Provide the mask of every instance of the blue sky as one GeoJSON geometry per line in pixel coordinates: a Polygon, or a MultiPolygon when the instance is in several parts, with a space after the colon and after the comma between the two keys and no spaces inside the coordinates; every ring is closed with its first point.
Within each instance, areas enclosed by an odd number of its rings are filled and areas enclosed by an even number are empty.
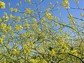
{"type": "MultiPolygon", "coordinates": [[[[56,17],[58,17],[58,13],[61,12],[61,14],[62,18],[67,20],[67,16],[66,15],[68,14],[66,10],[63,10],[65,9],[61,6],[60,5],[60,4],[63,0],[44,0],[44,3],[43,1],[42,6],[44,6],[43,10],[44,9],[45,9],[49,7],[49,2],[53,3],[52,4],[52,5],[56,3],[56,1],[58,1],[58,3],[56,7],[55,8],[59,7],[61,8],[55,12],[54,15],[56,15],[56,17]]],[[[10,5],[12,6],[9,6],[15,8],[16,7],[16,3],[20,3],[18,2],[22,1],[22,4],[24,4],[24,0],[4,0],[0,0],[1,1],[5,3],[6,3],[6,8],[4,9],[0,9],[0,17],[2,17],[4,12],[8,12],[6,13],[10,14],[9,11],[8,3],[10,2],[10,5]]],[[[76,9],[77,10],[72,10],[74,9],[70,10],[70,12],[73,16],[77,17],[81,17],[80,14],[80,12],[83,12],[84,14],[84,12],[76,9]]],[[[76,1],[78,0],[72,1],[74,0],[69,0],[70,4],[71,7],[75,7],[76,8],[77,7],[75,3],[75,1],[76,1]]],[[[84,1],[83,0],[79,0],[79,4],[78,4],[80,8],[83,8],[84,7],[84,3],[83,5],[84,1]]],[[[36,0],[37,2],[37,3],[41,0],[36,0]]],[[[20,5],[19,7],[16,8],[21,9],[20,5]]],[[[32,3],[34,0],[31,0],[32,3]]],[[[28,7],[28,5],[24,6],[27,7],[28,7]]],[[[27,4],[28,4],[28,3],[27,2],[27,4]]]]}

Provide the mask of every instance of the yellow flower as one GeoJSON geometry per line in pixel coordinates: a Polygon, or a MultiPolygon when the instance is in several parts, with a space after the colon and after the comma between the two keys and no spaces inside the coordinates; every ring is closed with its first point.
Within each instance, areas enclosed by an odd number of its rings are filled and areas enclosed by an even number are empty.
{"type": "Polygon", "coordinates": [[[57,7],[57,9],[60,9],[60,7],[57,7]]]}
{"type": "Polygon", "coordinates": [[[28,17],[31,17],[29,14],[28,17]]]}
{"type": "Polygon", "coordinates": [[[56,4],[58,4],[58,1],[56,1],[56,4]]]}
{"type": "Polygon", "coordinates": [[[19,3],[17,3],[16,6],[19,6],[19,3]]]}
{"type": "Polygon", "coordinates": [[[0,54],[0,61],[3,57],[2,54],[1,56],[0,54]]]}
{"type": "Polygon", "coordinates": [[[1,24],[2,29],[5,29],[6,28],[6,24],[2,23],[1,24]]]}
{"type": "Polygon", "coordinates": [[[82,8],[83,9],[84,11],[84,8],[82,8]]]}
{"type": "Polygon", "coordinates": [[[9,26],[11,25],[7,26],[7,31],[10,31],[11,30],[11,26],[9,26]]]}
{"type": "Polygon", "coordinates": [[[7,21],[9,18],[7,15],[6,17],[7,21]]]}
{"type": "Polygon", "coordinates": [[[83,13],[80,13],[81,16],[83,16],[83,13]]]}
{"type": "Polygon", "coordinates": [[[31,2],[31,0],[26,0],[29,2],[31,2]]]}
{"type": "Polygon", "coordinates": [[[17,12],[17,8],[14,8],[14,11],[17,12]]]}
{"type": "Polygon", "coordinates": [[[66,4],[69,4],[68,0],[64,0],[65,5],[66,4]]]}
{"type": "Polygon", "coordinates": [[[13,20],[17,19],[15,18],[16,16],[11,17],[13,18],[13,20]]]}
{"type": "Polygon", "coordinates": [[[42,2],[42,0],[39,1],[42,2]]]}
{"type": "Polygon", "coordinates": [[[40,28],[37,28],[37,31],[40,31],[40,28]]]}
{"type": "Polygon", "coordinates": [[[16,52],[18,50],[14,49],[12,49],[16,52]]]}
{"type": "Polygon", "coordinates": [[[18,25],[20,30],[23,29],[23,26],[19,24],[20,25],[18,25]]]}
{"type": "Polygon", "coordinates": [[[8,13],[4,12],[4,15],[7,16],[7,14],[8,13]]]}
{"type": "Polygon", "coordinates": [[[38,23],[32,25],[33,30],[35,28],[37,28],[37,24],[38,23]]]}
{"type": "Polygon", "coordinates": [[[80,2],[78,1],[74,2],[77,4],[80,2]]]}
{"type": "Polygon", "coordinates": [[[61,12],[59,12],[59,15],[61,15],[61,12]]]}
{"type": "Polygon", "coordinates": [[[61,5],[62,6],[66,5],[62,2],[61,5]]]}
{"type": "Polygon", "coordinates": [[[51,5],[51,2],[48,3],[51,5]]]}
{"type": "Polygon", "coordinates": [[[0,38],[0,43],[3,44],[3,38],[0,38]]]}
{"type": "Polygon", "coordinates": [[[22,3],[20,0],[20,5],[22,3]]]}
{"type": "Polygon", "coordinates": [[[30,24],[26,23],[25,25],[27,29],[29,28],[30,24]]]}
{"type": "Polygon", "coordinates": [[[5,3],[0,1],[0,8],[4,9],[5,7],[5,3]]]}
{"type": "Polygon", "coordinates": [[[20,17],[19,15],[17,18],[17,22],[19,22],[21,18],[20,17]]]}
{"type": "Polygon", "coordinates": [[[70,38],[66,35],[65,34],[66,39],[68,39],[70,38]]]}
{"type": "Polygon", "coordinates": [[[8,43],[8,48],[12,48],[11,47],[8,43]]]}
{"type": "Polygon", "coordinates": [[[12,15],[9,15],[9,18],[12,18],[12,15]]]}
{"type": "Polygon", "coordinates": [[[26,0],[23,1],[26,2],[26,0]]]}
{"type": "Polygon", "coordinates": [[[5,38],[5,35],[1,35],[1,38],[5,38]]]}
{"type": "Polygon", "coordinates": [[[36,22],[36,19],[34,17],[32,21],[35,22],[36,22]]]}
{"type": "Polygon", "coordinates": [[[45,20],[44,16],[42,19],[43,23],[45,20]]]}
{"type": "Polygon", "coordinates": [[[19,26],[17,24],[15,27],[16,32],[17,31],[19,31],[19,26]]]}
{"type": "Polygon", "coordinates": [[[20,41],[18,41],[17,44],[20,44],[20,41]]]}
{"type": "Polygon", "coordinates": [[[0,24],[2,22],[2,18],[0,18],[0,24]]]}
{"type": "Polygon", "coordinates": [[[54,5],[51,6],[54,7],[54,5]]]}
{"type": "Polygon", "coordinates": [[[58,23],[55,23],[56,28],[58,25],[58,23]]]}
{"type": "Polygon", "coordinates": [[[10,3],[8,3],[8,6],[10,6],[10,3]]]}
{"type": "Polygon", "coordinates": [[[10,12],[14,11],[13,10],[13,8],[10,8],[10,12]]]}

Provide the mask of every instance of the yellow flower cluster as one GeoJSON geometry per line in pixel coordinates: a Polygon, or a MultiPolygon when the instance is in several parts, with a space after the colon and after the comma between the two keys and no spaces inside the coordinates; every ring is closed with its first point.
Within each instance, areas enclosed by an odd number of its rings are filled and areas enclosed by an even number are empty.
{"type": "Polygon", "coordinates": [[[64,0],[65,5],[66,4],[69,4],[68,0],[64,0]]]}
{"type": "Polygon", "coordinates": [[[19,15],[17,18],[17,22],[19,22],[21,18],[20,17],[19,15]]]}
{"type": "Polygon", "coordinates": [[[2,18],[0,18],[0,24],[2,22],[2,18]]]}
{"type": "Polygon", "coordinates": [[[3,9],[5,8],[5,3],[1,1],[0,2],[0,8],[3,9]]]}
{"type": "MultiPolygon", "coordinates": [[[[23,3],[20,1],[20,4],[23,9],[24,10],[16,10],[18,9],[19,3],[16,4],[16,8],[9,7],[10,11],[9,17],[5,11],[4,14],[3,18],[0,18],[0,47],[1,45],[0,54],[1,54],[0,57],[1,63],[7,63],[5,62],[11,63],[15,63],[12,61],[14,61],[22,63],[46,63],[51,62],[49,63],[55,62],[57,63],[61,60],[58,58],[67,58],[67,60],[73,59],[74,62],[75,59],[75,54],[78,58],[78,55],[82,57],[81,53],[83,54],[83,52],[82,50],[84,49],[82,41],[81,37],[80,39],[81,34],[80,31],[77,31],[79,28],[79,26],[75,26],[75,23],[79,22],[77,21],[79,20],[75,21],[74,16],[68,12],[69,15],[67,16],[69,19],[69,24],[64,22],[64,19],[61,19],[61,12],[57,13],[60,16],[56,18],[57,17],[53,14],[54,12],[52,11],[60,9],[60,7],[57,7],[57,9],[54,9],[58,3],[58,1],[55,2],[55,6],[53,3],[49,2],[49,5],[50,7],[43,10],[39,9],[39,7],[41,8],[41,6],[38,5],[44,1],[45,0],[41,0],[39,1],[40,3],[38,4],[37,5],[36,2],[33,2],[32,4],[31,0],[25,0],[24,1],[24,7],[21,3],[23,3]],[[27,1],[28,1],[29,5],[31,5],[26,8],[25,6],[26,2],[27,1]],[[70,58],[69,56],[69,54],[68,53],[74,54],[70,56],[74,56],[74,57],[70,58]],[[76,29],[77,32],[75,32],[76,33],[72,35],[71,33],[74,33],[75,30],[73,30],[73,28],[76,29]],[[76,38],[75,35],[79,37],[76,41],[72,39],[74,39],[76,38]],[[69,31],[64,29],[69,28],[70,28],[69,31]],[[79,48],[80,43],[80,41],[82,45],[79,48]],[[81,51],[80,55],[78,52],[78,51],[81,51]],[[2,55],[2,51],[6,53],[4,53],[2,55]],[[35,7],[32,5],[35,5],[36,3],[36,6],[35,7]],[[73,49],[72,45],[73,46],[75,47],[73,49]],[[18,15],[15,14],[19,13],[18,14],[18,15]],[[76,45],[77,48],[75,48],[76,45]],[[18,61],[17,60],[18,58],[18,61]]],[[[64,6],[64,8],[69,8],[69,4],[68,0],[63,0],[63,3],[62,1],[61,6],[64,6]]],[[[82,12],[80,14],[82,18],[84,15],[82,12]]],[[[83,26],[84,22],[82,22],[81,24],[81,28],[83,26]]],[[[60,61],[63,63],[65,63],[65,60],[60,61]]],[[[0,7],[2,6],[0,0],[0,7]]],[[[80,2],[76,1],[76,4],[80,2]]],[[[8,6],[10,6],[10,3],[8,3],[8,6]]],[[[84,36],[84,32],[82,35],[83,36],[84,36]]],[[[77,61],[76,62],[80,60],[75,60],[77,61]]],[[[66,10],[70,11],[67,9],[66,9],[66,10]]],[[[78,19],[81,20],[83,19],[78,19]]]]}
{"type": "Polygon", "coordinates": [[[3,38],[0,38],[0,42],[3,46],[3,38]]]}
{"type": "Polygon", "coordinates": [[[18,31],[23,29],[23,26],[19,24],[20,25],[16,25],[15,28],[15,30],[18,31]]]}
{"type": "Polygon", "coordinates": [[[3,31],[6,27],[6,24],[2,23],[1,24],[1,28],[3,31]]]}
{"type": "Polygon", "coordinates": [[[64,0],[60,5],[65,7],[66,8],[70,8],[69,5],[69,4],[68,0],[64,0]]]}
{"type": "Polygon", "coordinates": [[[35,22],[36,22],[36,19],[34,17],[32,21],[35,22]]]}
{"type": "Polygon", "coordinates": [[[32,25],[33,30],[35,28],[37,28],[37,24],[38,23],[32,25]]]}

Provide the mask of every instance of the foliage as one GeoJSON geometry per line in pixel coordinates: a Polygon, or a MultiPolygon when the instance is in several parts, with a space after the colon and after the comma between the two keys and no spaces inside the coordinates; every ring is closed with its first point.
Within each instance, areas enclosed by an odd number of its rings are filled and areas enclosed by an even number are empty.
{"type": "MultiPolygon", "coordinates": [[[[0,18],[0,62],[3,63],[38,63],[84,63],[84,31],[83,33],[84,27],[84,22],[83,17],[84,19],[84,15],[81,11],[80,14],[81,18],[78,18],[72,15],[69,10],[70,9],[84,10],[84,8],[80,8],[78,4],[79,4],[79,1],[75,1],[75,3],[77,6],[77,8],[71,7],[70,6],[70,2],[68,0],[64,0],[59,3],[57,0],[56,3],[52,5],[51,1],[50,3],[49,1],[49,8],[41,10],[43,2],[44,3],[45,3],[44,0],[40,0],[38,4],[37,1],[38,0],[34,0],[34,2],[33,2],[30,0],[24,0],[24,4],[23,6],[21,0],[20,2],[16,4],[16,8],[14,8],[10,7],[10,3],[8,3],[8,4],[10,11],[10,15],[7,14],[7,12],[4,12],[3,18],[0,18]],[[68,16],[67,16],[69,20],[67,24],[64,20],[64,18],[62,21],[61,16],[61,12],[59,12],[59,18],[57,18],[58,16],[53,15],[54,11],[56,11],[60,9],[61,8],[56,6],[59,4],[63,7],[64,7],[64,10],[66,10],[68,14],[68,16]],[[81,25],[77,24],[78,21],[81,21],[81,25]],[[27,3],[29,6],[30,7],[26,8],[25,4],[26,6],[27,3]],[[19,11],[19,6],[21,6],[21,8],[19,11]]],[[[3,10],[5,7],[5,3],[0,1],[0,8],[3,10]]]]}

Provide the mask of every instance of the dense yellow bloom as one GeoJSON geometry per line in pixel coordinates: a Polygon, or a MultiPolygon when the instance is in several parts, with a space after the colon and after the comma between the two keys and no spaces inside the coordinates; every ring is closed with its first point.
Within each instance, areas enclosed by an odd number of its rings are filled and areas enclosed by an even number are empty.
{"type": "Polygon", "coordinates": [[[0,43],[3,44],[3,38],[0,38],[0,43]]]}
{"type": "Polygon", "coordinates": [[[11,26],[9,26],[11,25],[7,26],[7,30],[10,31],[11,30],[11,26]]]}
{"type": "Polygon", "coordinates": [[[37,24],[38,23],[32,25],[33,30],[35,28],[37,28],[37,24]]]}
{"type": "Polygon", "coordinates": [[[0,1],[0,8],[4,9],[5,7],[5,3],[0,1]]]}
{"type": "Polygon", "coordinates": [[[11,47],[8,43],[8,48],[12,48],[11,47]]]}
{"type": "Polygon", "coordinates": [[[16,32],[17,31],[19,31],[19,26],[17,24],[15,27],[16,32]]]}
{"type": "Polygon", "coordinates": [[[1,35],[1,38],[5,38],[5,35],[1,35]]]}
{"type": "Polygon", "coordinates": [[[20,25],[18,25],[20,30],[24,29],[23,28],[23,26],[19,24],[20,25]]]}
{"type": "Polygon", "coordinates": [[[36,22],[36,19],[34,17],[32,21],[35,22],[36,22]]]}
{"type": "Polygon", "coordinates": [[[52,49],[51,54],[54,55],[55,55],[55,53],[54,49],[52,49]]]}
{"type": "Polygon", "coordinates": [[[2,29],[5,29],[6,28],[6,24],[2,23],[1,24],[2,29]]]}
{"type": "Polygon", "coordinates": [[[65,34],[66,39],[68,39],[70,38],[66,35],[65,34]]]}

